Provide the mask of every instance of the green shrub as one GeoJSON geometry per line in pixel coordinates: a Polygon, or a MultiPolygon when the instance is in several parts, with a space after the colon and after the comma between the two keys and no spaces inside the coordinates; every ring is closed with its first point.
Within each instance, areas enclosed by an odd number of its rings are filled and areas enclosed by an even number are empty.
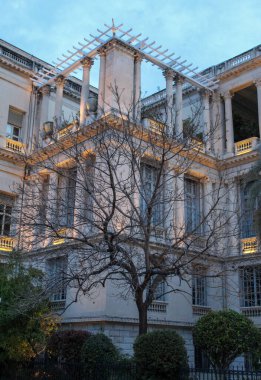
{"type": "Polygon", "coordinates": [[[180,371],[188,371],[188,366],[187,353],[184,344],[183,338],[174,331],[172,330],[163,330],[161,331],[155,331],[139,336],[134,343],[134,355],[137,364],[138,378],[141,380],[152,380],[173,379],[178,378],[180,371]]]}
{"type": "Polygon", "coordinates": [[[224,310],[220,311],[213,311],[202,317],[198,320],[193,330],[194,344],[206,354],[215,368],[219,370],[226,370],[232,362],[239,356],[245,353],[257,354],[259,355],[261,337],[259,329],[254,326],[253,322],[243,315],[232,310],[224,310]]]}
{"type": "Polygon", "coordinates": [[[69,330],[63,331],[58,331],[51,336],[48,343],[46,350],[49,357],[57,360],[59,359],[66,362],[79,362],[79,355],[81,351],[83,344],[88,340],[90,336],[90,332],[85,331],[69,330]]]}
{"type": "Polygon", "coordinates": [[[101,333],[99,333],[89,337],[89,338],[82,347],[81,356],[82,361],[86,367],[93,367],[98,364],[102,364],[109,363],[113,361],[118,360],[119,356],[118,350],[112,342],[110,338],[105,335],[101,333]]]}

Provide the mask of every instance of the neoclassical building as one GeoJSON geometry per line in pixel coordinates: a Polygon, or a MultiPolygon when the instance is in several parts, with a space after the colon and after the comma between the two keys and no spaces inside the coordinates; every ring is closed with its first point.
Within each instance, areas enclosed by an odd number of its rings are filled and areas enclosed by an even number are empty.
{"type": "MultiPolygon", "coordinates": [[[[149,328],[174,328],[185,338],[191,364],[202,365],[202,355],[194,348],[191,330],[196,320],[210,310],[229,308],[234,309],[251,318],[259,326],[261,322],[261,271],[260,248],[254,221],[258,200],[249,203],[251,182],[246,175],[258,161],[261,131],[261,45],[228,60],[199,72],[184,60],[127,31],[113,25],[99,35],[79,45],[53,66],[0,39],[0,257],[5,260],[13,249],[21,250],[54,279],[61,280],[50,295],[55,310],[62,312],[62,320],[65,328],[85,329],[106,332],[124,352],[131,352],[132,344],[138,332],[138,311],[131,295],[120,297],[114,282],[98,287],[92,296],[80,294],[75,303],[75,290],[61,282],[68,267],[68,255],[73,251],[75,263],[75,248],[70,248],[74,237],[69,232],[79,220],[76,209],[82,212],[84,201],[75,184],[82,174],[72,156],[73,145],[81,143],[81,158],[96,154],[92,139],[95,129],[105,122],[116,128],[122,120],[134,129],[153,137],[149,143],[157,146],[163,129],[173,145],[169,173],[175,173],[168,182],[168,194],[174,194],[169,203],[170,212],[166,218],[165,190],[159,203],[165,203],[164,210],[160,205],[152,212],[153,236],[149,241],[155,252],[163,252],[174,240],[179,252],[197,256],[185,280],[172,272],[170,281],[160,281],[148,310],[149,328]],[[32,238],[28,243],[26,227],[17,222],[32,198],[23,203],[16,187],[26,178],[33,179],[40,177],[41,190],[25,190],[25,194],[36,194],[43,206],[33,210],[31,227],[38,239],[34,245],[32,238]],[[166,89],[141,99],[141,64],[150,63],[161,69],[166,81],[166,89]],[[41,228],[39,220],[51,220],[53,213],[58,214],[52,237],[46,235],[46,228],[41,228]],[[99,89],[91,87],[90,80],[94,59],[99,60],[99,89]],[[82,71],[82,81],[72,75],[76,69],[82,71]],[[66,178],[61,174],[60,169],[66,170],[66,178]],[[212,241],[206,251],[206,241],[212,241]],[[50,210],[50,201],[56,210],[50,210]],[[214,203],[218,192],[219,202],[214,203]],[[28,172],[28,156],[31,164],[28,172]],[[160,219],[164,213],[164,224],[160,219]]],[[[141,190],[135,206],[139,209],[147,209],[146,196],[153,194],[158,170],[157,155],[151,145],[139,160],[141,184],[145,175],[145,191],[141,190]]],[[[86,225],[82,227],[87,235],[91,234],[86,225]]],[[[138,243],[142,246],[140,234],[138,243]]]]}

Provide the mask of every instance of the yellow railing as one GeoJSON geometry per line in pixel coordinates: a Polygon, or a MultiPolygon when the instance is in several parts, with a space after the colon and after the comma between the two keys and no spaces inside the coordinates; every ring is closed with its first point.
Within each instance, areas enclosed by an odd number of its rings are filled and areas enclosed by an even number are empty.
{"type": "Polygon", "coordinates": [[[24,150],[24,144],[22,142],[13,140],[12,139],[6,138],[6,148],[15,152],[22,153],[24,150]]]}
{"type": "Polygon", "coordinates": [[[239,155],[247,153],[253,150],[253,149],[258,143],[259,139],[256,137],[252,137],[235,143],[235,149],[236,155],[239,155]]]}
{"type": "Polygon", "coordinates": [[[58,135],[58,139],[59,139],[73,132],[74,132],[74,130],[76,126],[76,124],[75,123],[71,123],[69,124],[63,128],[64,129],[59,130],[58,135]]]}
{"type": "Polygon", "coordinates": [[[253,237],[249,238],[245,238],[241,239],[242,251],[243,254],[247,254],[256,253],[258,249],[257,239],[256,237],[253,237]]]}
{"type": "Polygon", "coordinates": [[[14,239],[11,237],[2,236],[1,238],[0,236],[0,251],[12,252],[11,251],[13,250],[14,244],[14,239]]]}

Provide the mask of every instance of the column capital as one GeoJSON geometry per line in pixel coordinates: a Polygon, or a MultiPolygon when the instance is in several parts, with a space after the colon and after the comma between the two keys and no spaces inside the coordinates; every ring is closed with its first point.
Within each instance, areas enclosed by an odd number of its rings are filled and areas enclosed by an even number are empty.
{"type": "Polygon", "coordinates": [[[65,85],[66,79],[63,75],[58,75],[60,76],[57,76],[54,80],[56,87],[63,87],[65,85]]]}
{"type": "Polygon", "coordinates": [[[41,87],[39,91],[40,91],[43,96],[49,96],[51,91],[51,86],[49,85],[43,85],[45,86],[41,87]]]}
{"type": "Polygon", "coordinates": [[[185,78],[181,75],[180,74],[176,74],[174,79],[176,84],[180,84],[181,85],[185,82],[185,78]]]}
{"type": "Polygon", "coordinates": [[[210,99],[211,93],[211,92],[205,89],[201,89],[200,92],[201,96],[206,99],[210,99]]]}
{"type": "Polygon", "coordinates": [[[228,99],[232,99],[232,98],[234,94],[232,93],[230,92],[232,91],[227,91],[222,94],[222,95],[225,100],[228,99]]]}
{"type": "Polygon", "coordinates": [[[169,69],[165,69],[163,72],[163,76],[167,79],[171,79],[174,80],[175,75],[174,71],[168,68],[169,69]]]}
{"type": "Polygon", "coordinates": [[[99,56],[102,57],[106,56],[106,48],[104,47],[102,47],[97,50],[99,56]]]}
{"type": "Polygon", "coordinates": [[[83,68],[89,68],[89,70],[94,63],[93,59],[92,59],[88,57],[84,57],[81,61],[81,64],[83,68]]]}
{"type": "Polygon", "coordinates": [[[140,54],[136,52],[134,55],[134,62],[138,62],[136,63],[141,62],[142,62],[143,58],[144,57],[140,54]]]}
{"type": "Polygon", "coordinates": [[[255,79],[254,83],[257,88],[261,87],[261,78],[256,80],[255,79]]]}

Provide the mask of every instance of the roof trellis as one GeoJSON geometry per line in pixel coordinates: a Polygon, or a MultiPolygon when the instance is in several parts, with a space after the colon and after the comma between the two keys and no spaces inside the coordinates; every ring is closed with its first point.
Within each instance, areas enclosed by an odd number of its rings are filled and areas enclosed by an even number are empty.
{"type": "Polygon", "coordinates": [[[84,38],[84,42],[78,42],[78,47],[74,46],[69,50],[54,62],[54,66],[50,69],[44,68],[34,75],[33,79],[39,87],[52,83],[57,76],[62,75],[66,76],[76,71],[81,64],[81,60],[85,57],[94,58],[96,57],[100,48],[111,40],[115,38],[138,52],[143,56],[145,60],[163,70],[170,69],[176,74],[178,74],[185,78],[185,80],[194,86],[212,91],[217,82],[214,78],[203,74],[197,71],[199,67],[193,67],[193,65],[174,53],[170,53],[168,49],[163,49],[162,45],[157,46],[156,41],[150,42],[148,37],[142,38],[142,34],[132,34],[132,28],[124,31],[122,23],[115,27],[114,19],[111,26],[104,24],[106,29],[104,31],[97,29],[98,35],[89,34],[89,39],[84,38]]]}

